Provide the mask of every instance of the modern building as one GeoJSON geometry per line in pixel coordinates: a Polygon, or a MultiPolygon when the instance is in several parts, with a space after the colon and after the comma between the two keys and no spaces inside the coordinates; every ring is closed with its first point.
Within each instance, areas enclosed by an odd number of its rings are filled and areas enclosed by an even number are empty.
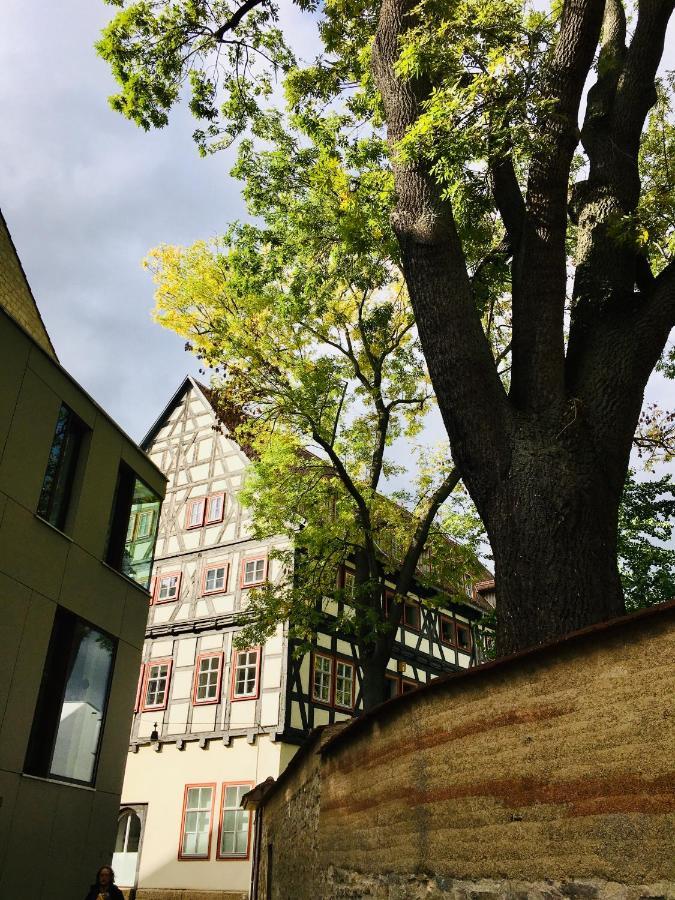
{"type": "MultiPolygon", "coordinates": [[[[149,433],[142,446],[168,478],[167,494],[160,519],[150,612],[124,784],[114,864],[120,885],[137,888],[137,899],[161,896],[162,900],[248,897],[253,837],[248,812],[240,808],[241,797],[256,784],[283,771],[312,728],[349,719],[360,709],[360,674],[356,648],[347,636],[317,633],[312,652],[298,656],[282,624],[264,646],[241,649],[232,644],[245,614],[247,590],[283,575],[273,550],[288,548],[287,537],[264,542],[252,539],[247,513],[236,500],[249,460],[219,420],[210,391],[187,377],[149,433]]],[[[490,604],[470,588],[467,594],[449,599],[443,610],[424,605],[424,593],[409,598],[387,675],[392,696],[406,692],[442,674],[468,668],[478,655],[479,621],[490,604]]],[[[488,592],[494,584],[485,580],[480,589],[488,592]]],[[[348,568],[339,577],[350,578],[348,568]]]]}
{"type": "Polygon", "coordinates": [[[0,215],[0,616],[0,897],[15,900],[76,900],[84,895],[98,868],[111,860],[139,664],[145,629],[155,537],[166,478],[59,364],[5,224],[0,215]]]}

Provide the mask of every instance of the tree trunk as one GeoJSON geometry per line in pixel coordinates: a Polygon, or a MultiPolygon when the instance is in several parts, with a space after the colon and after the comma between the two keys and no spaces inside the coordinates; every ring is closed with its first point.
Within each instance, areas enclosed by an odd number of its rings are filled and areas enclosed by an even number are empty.
{"type": "Polygon", "coordinates": [[[387,699],[386,672],[391,653],[391,642],[387,636],[380,636],[374,643],[367,647],[360,649],[360,661],[362,673],[362,683],[361,687],[363,711],[366,712],[383,702],[387,699]]]}
{"type": "Polygon", "coordinates": [[[506,655],[624,613],[624,598],[617,566],[617,522],[623,479],[618,473],[611,475],[606,464],[579,441],[564,447],[520,439],[515,443],[510,470],[491,497],[483,498],[482,506],[494,555],[498,617],[497,650],[499,655],[506,655]]]}

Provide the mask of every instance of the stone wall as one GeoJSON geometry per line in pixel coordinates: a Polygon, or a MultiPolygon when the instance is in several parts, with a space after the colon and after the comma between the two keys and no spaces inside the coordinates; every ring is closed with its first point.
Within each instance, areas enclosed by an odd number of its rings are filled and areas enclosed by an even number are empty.
{"type": "Polygon", "coordinates": [[[264,801],[259,898],[422,898],[544,898],[675,897],[675,669],[675,604],[671,603],[458,676],[451,676],[387,704],[302,753],[292,772],[282,778],[264,801]],[[272,844],[271,892],[267,892],[266,853],[272,844]]]}
{"type": "Polygon", "coordinates": [[[278,787],[265,805],[255,814],[262,817],[262,836],[258,848],[258,893],[260,897],[268,896],[268,879],[280,890],[292,893],[272,893],[276,897],[294,897],[293,891],[297,889],[309,891],[297,897],[313,896],[311,890],[319,890],[318,882],[322,881],[322,871],[319,856],[319,816],[321,805],[321,748],[345,726],[341,724],[317,730],[300,753],[291,762],[279,780],[278,787]]]}

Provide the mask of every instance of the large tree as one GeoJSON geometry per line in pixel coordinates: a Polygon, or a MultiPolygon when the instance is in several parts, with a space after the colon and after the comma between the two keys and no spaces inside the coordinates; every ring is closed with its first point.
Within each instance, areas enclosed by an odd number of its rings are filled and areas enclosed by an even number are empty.
{"type": "Polygon", "coordinates": [[[262,539],[287,534],[291,549],[274,551],[289,576],[251,593],[241,640],[247,646],[267,638],[281,621],[290,622],[291,636],[307,644],[318,628],[350,634],[358,648],[363,706],[368,709],[385,699],[385,673],[408,593],[414,589],[433,604],[439,588],[461,598],[474,581],[486,575],[466,534],[467,518],[449,500],[460,479],[446,448],[413,447],[434,401],[407,293],[380,232],[377,198],[384,187],[378,165],[363,163],[359,189],[349,190],[349,173],[340,163],[331,132],[310,146],[280,129],[276,119],[271,123],[276,139],[273,150],[256,154],[250,144],[243,145],[238,171],[247,178],[245,195],[260,224],[235,225],[223,239],[186,248],[159,246],[147,259],[156,281],[156,319],[184,336],[203,362],[216,372],[210,395],[222,423],[246,450],[251,462],[240,498],[252,511],[253,535],[262,539]],[[408,443],[405,463],[394,461],[397,440],[408,443]],[[345,230],[344,204],[359,212],[345,230]],[[392,492],[392,477],[406,487],[392,492]],[[348,568],[352,575],[347,582],[337,577],[348,568]],[[385,579],[396,589],[384,591],[385,579]]]}
{"type": "Polygon", "coordinates": [[[624,612],[625,604],[617,563],[618,510],[647,379],[662,354],[675,319],[675,263],[672,259],[674,147],[670,80],[656,78],[674,0],[637,0],[630,35],[622,0],[566,0],[547,15],[510,0],[327,0],[320,9],[305,0],[299,6],[318,13],[322,53],[311,67],[298,65],[275,24],[275,7],[266,0],[249,0],[240,6],[199,0],[114,0],[121,9],[99,44],[122,88],[113,105],[145,127],[163,124],[186,79],[192,82],[192,110],[207,123],[196,135],[203,150],[228,142],[257,118],[256,110],[274,90],[275,72],[285,71],[287,95],[294,113],[317,126],[323,107],[341,112],[343,135],[363,134],[375,141],[384,127],[393,182],[390,221],[429,372],[458,468],[487,529],[494,556],[498,595],[498,646],[502,654],[624,612]],[[509,377],[501,378],[485,324],[486,310],[507,303],[512,326],[509,377]],[[584,87],[592,82],[582,113],[584,87]]]}

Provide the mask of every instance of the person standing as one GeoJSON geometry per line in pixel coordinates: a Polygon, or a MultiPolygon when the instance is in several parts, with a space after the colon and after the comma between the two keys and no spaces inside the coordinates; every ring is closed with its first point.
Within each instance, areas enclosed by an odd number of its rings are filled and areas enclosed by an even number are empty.
{"type": "Polygon", "coordinates": [[[103,866],[97,871],[96,880],[91,886],[85,900],[124,900],[124,897],[120,889],[114,884],[114,870],[109,866],[103,866]]]}

